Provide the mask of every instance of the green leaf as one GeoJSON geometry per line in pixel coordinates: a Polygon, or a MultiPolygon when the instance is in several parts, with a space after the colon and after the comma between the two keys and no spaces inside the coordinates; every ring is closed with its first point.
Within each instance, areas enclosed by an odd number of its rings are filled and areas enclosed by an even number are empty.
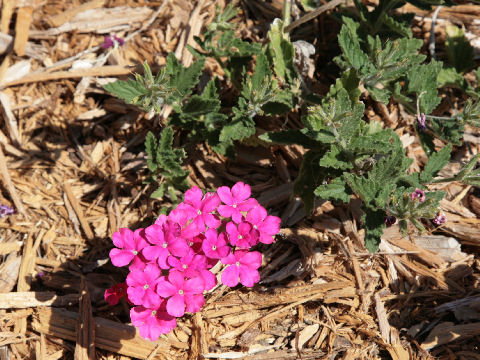
{"type": "Polygon", "coordinates": [[[262,86],[266,77],[271,77],[270,66],[267,59],[267,58],[264,53],[261,53],[257,55],[257,59],[254,73],[252,77],[251,78],[252,88],[255,89],[260,89],[262,86]]]}
{"type": "Polygon", "coordinates": [[[432,154],[429,158],[420,176],[420,181],[423,183],[427,183],[431,181],[437,174],[437,173],[447,165],[450,158],[451,151],[453,147],[449,144],[441,149],[441,150],[432,154]]]}
{"type": "Polygon", "coordinates": [[[201,59],[194,62],[190,67],[186,68],[178,61],[173,53],[168,53],[166,65],[166,73],[170,76],[169,87],[175,90],[175,96],[177,97],[184,98],[190,94],[192,88],[198,83],[200,75],[203,72],[205,60],[201,59]]]}
{"type": "Polygon", "coordinates": [[[147,156],[148,154],[147,165],[148,167],[151,172],[154,172],[157,168],[156,150],[157,146],[157,140],[153,134],[150,130],[147,134],[145,141],[145,145],[147,156]]]}
{"type": "Polygon", "coordinates": [[[327,168],[331,168],[343,170],[352,169],[353,167],[352,163],[348,162],[343,155],[341,150],[336,144],[332,144],[330,151],[327,151],[325,155],[321,158],[320,162],[320,166],[327,168]]]}
{"type": "Polygon", "coordinates": [[[288,113],[294,106],[294,101],[293,94],[288,90],[281,90],[276,92],[273,99],[269,101],[264,105],[262,106],[262,110],[269,115],[278,115],[288,113]]]}
{"type": "Polygon", "coordinates": [[[294,144],[298,144],[308,148],[318,147],[318,143],[307,136],[303,132],[299,130],[282,130],[284,131],[272,132],[267,132],[259,136],[260,139],[271,143],[286,145],[294,144]]]}
{"type": "Polygon", "coordinates": [[[470,70],[475,66],[474,57],[474,50],[470,42],[466,38],[462,29],[458,27],[454,26],[447,26],[446,29],[447,38],[446,41],[446,46],[448,58],[451,65],[454,66],[457,71],[462,73],[470,70]]]}
{"type": "Polygon", "coordinates": [[[455,180],[463,182],[466,184],[477,186],[480,186],[480,169],[473,170],[477,163],[480,158],[480,154],[476,154],[473,158],[468,161],[458,173],[455,177],[455,180]]]}
{"type": "Polygon", "coordinates": [[[318,165],[321,154],[318,151],[310,150],[305,153],[299,173],[294,183],[294,193],[302,198],[307,214],[312,212],[314,204],[314,192],[322,175],[320,170],[320,166],[318,165]]]}
{"type": "Polygon", "coordinates": [[[164,197],[165,191],[165,183],[163,183],[149,196],[152,198],[157,199],[161,199],[164,197]]]}
{"type": "Polygon", "coordinates": [[[365,245],[367,249],[370,253],[375,253],[378,249],[378,248],[385,225],[384,220],[385,222],[386,213],[382,210],[373,210],[366,208],[368,209],[364,209],[365,213],[362,219],[364,224],[365,230],[365,245]]]}
{"type": "Polygon", "coordinates": [[[135,104],[139,98],[147,93],[146,88],[140,83],[132,79],[126,81],[120,80],[104,85],[103,88],[107,91],[118,97],[126,102],[130,104],[135,104]]]}
{"type": "Polygon", "coordinates": [[[420,111],[427,114],[432,112],[442,99],[437,96],[437,81],[438,75],[442,66],[441,62],[432,61],[430,64],[420,65],[411,68],[408,74],[408,91],[411,93],[416,93],[419,99],[420,111]]]}
{"type": "Polygon", "coordinates": [[[279,19],[275,19],[271,25],[267,36],[270,41],[268,45],[269,56],[272,58],[275,74],[285,83],[291,83],[295,77],[295,71],[293,63],[295,52],[293,45],[290,41],[287,34],[283,32],[283,22],[279,19]]]}
{"type": "Polygon", "coordinates": [[[360,25],[351,19],[346,17],[342,17],[343,24],[340,32],[338,36],[338,41],[341,48],[343,56],[349,65],[356,69],[360,69],[370,62],[369,61],[367,54],[362,50],[360,44],[360,40],[358,36],[358,30],[360,25]]]}
{"type": "Polygon", "coordinates": [[[348,189],[347,185],[345,181],[342,177],[337,177],[332,181],[328,184],[319,186],[315,189],[314,194],[318,197],[322,199],[346,203],[350,202],[350,195],[347,189],[348,189]]]}

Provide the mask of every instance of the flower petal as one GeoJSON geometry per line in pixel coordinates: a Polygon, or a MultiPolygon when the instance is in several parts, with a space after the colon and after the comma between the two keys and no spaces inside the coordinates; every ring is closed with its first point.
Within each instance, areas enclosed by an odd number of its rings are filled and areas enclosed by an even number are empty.
{"type": "Polygon", "coordinates": [[[217,188],[217,193],[222,202],[227,205],[232,205],[234,202],[230,188],[227,187],[227,186],[224,186],[217,188]]]}
{"type": "Polygon", "coordinates": [[[180,295],[176,295],[167,300],[167,310],[168,314],[169,314],[176,317],[182,317],[185,313],[185,306],[184,297],[180,295]]]}
{"type": "Polygon", "coordinates": [[[241,284],[248,287],[253,287],[255,283],[256,283],[260,280],[260,276],[258,270],[246,267],[247,266],[240,266],[239,271],[239,275],[241,284]]]}
{"type": "Polygon", "coordinates": [[[239,280],[239,267],[235,265],[230,265],[224,270],[221,276],[221,280],[223,284],[228,286],[230,287],[234,287],[238,284],[239,280]]]}
{"type": "Polygon", "coordinates": [[[251,196],[251,189],[249,185],[242,182],[238,182],[232,187],[231,191],[233,198],[235,202],[239,203],[247,199],[251,196]]]}
{"type": "Polygon", "coordinates": [[[117,267],[122,267],[127,265],[133,260],[134,256],[134,255],[131,250],[121,250],[116,248],[112,248],[109,254],[112,264],[117,267]]]}
{"type": "Polygon", "coordinates": [[[202,203],[203,193],[201,189],[197,186],[185,191],[184,202],[189,204],[198,209],[201,207],[202,203]]]}

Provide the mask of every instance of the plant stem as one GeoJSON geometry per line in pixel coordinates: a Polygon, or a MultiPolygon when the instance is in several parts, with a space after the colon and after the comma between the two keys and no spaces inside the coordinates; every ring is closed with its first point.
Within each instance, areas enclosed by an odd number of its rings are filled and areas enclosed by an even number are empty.
{"type": "Polygon", "coordinates": [[[286,27],[290,24],[291,14],[291,1],[293,0],[284,0],[283,15],[283,23],[284,27],[286,27]]]}

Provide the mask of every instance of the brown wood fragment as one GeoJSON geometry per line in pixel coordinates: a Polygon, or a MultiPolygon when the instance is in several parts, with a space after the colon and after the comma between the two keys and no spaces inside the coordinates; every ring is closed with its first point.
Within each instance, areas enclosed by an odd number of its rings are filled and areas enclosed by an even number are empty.
{"type": "Polygon", "coordinates": [[[102,7],[106,0],[93,0],[88,2],[87,2],[73,8],[71,8],[59,14],[48,17],[48,21],[52,26],[57,27],[62,25],[73,18],[78,14],[85,11],[102,7]]]}
{"type": "Polygon", "coordinates": [[[9,292],[11,293],[0,294],[0,309],[13,309],[28,308],[42,306],[55,306],[59,307],[66,306],[70,306],[78,302],[78,295],[69,295],[59,296],[52,292],[9,292]]]}
{"type": "Polygon", "coordinates": [[[14,11],[15,1],[17,0],[3,0],[2,7],[0,25],[0,32],[7,34],[8,34],[9,30],[10,22],[14,11]]]}
{"type": "Polygon", "coordinates": [[[11,242],[7,243],[0,243],[0,255],[5,255],[10,254],[10,253],[19,251],[21,247],[22,243],[20,242],[11,242]]]}
{"type": "MultiPolygon", "coordinates": [[[[161,338],[156,343],[143,339],[139,334],[135,327],[123,324],[102,318],[95,317],[95,346],[99,348],[108,350],[122,355],[140,358],[147,358],[158,343],[161,347],[160,352],[167,352],[172,345],[183,349],[188,348],[188,344],[178,343],[170,344],[161,338]]],[[[72,341],[76,341],[76,325],[78,314],[64,309],[41,307],[36,310],[33,317],[32,326],[33,330],[45,334],[72,341]]]]}
{"type": "Polygon", "coordinates": [[[447,344],[455,340],[464,339],[480,335],[480,322],[472,323],[468,324],[456,325],[451,322],[444,322],[437,325],[430,333],[425,341],[421,345],[422,349],[426,350],[430,350],[438,346],[442,345],[447,344]]]}
{"type": "Polygon", "coordinates": [[[85,279],[82,275],[79,298],[79,313],[76,330],[77,334],[76,339],[76,343],[74,355],[74,360],[96,360],[95,351],[95,324],[93,319],[90,295],[85,279]]]}
{"type": "Polygon", "coordinates": [[[8,96],[4,93],[0,91],[0,100],[1,112],[4,118],[7,130],[11,140],[14,144],[18,146],[21,144],[21,140],[18,129],[18,123],[11,109],[10,100],[8,96]]]}
{"type": "Polygon", "coordinates": [[[76,197],[73,193],[70,185],[66,180],[63,185],[66,194],[68,199],[72,206],[78,218],[84,232],[88,239],[88,240],[92,240],[94,239],[94,235],[83,213],[83,211],[76,197]]]}
{"type": "Polygon", "coordinates": [[[1,84],[1,87],[8,87],[22,84],[55,80],[80,78],[90,76],[98,76],[105,77],[126,75],[130,74],[134,70],[130,67],[111,65],[102,66],[86,69],[78,69],[66,71],[59,71],[48,73],[44,72],[38,73],[32,73],[19,79],[1,84]]]}
{"type": "Polygon", "coordinates": [[[19,271],[22,259],[23,258],[12,253],[8,256],[6,261],[0,264],[0,293],[7,293],[11,291],[17,283],[19,271]]]}
{"type": "Polygon", "coordinates": [[[15,29],[15,33],[14,48],[15,53],[19,56],[24,56],[28,39],[30,24],[31,26],[33,11],[33,7],[28,6],[18,9],[17,13],[15,29]]]}

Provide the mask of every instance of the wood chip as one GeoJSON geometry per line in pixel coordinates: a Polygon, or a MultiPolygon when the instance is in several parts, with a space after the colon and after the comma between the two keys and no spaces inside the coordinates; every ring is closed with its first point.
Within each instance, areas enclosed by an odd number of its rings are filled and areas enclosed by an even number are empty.
{"type": "Polygon", "coordinates": [[[77,15],[85,11],[93,9],[101,8],[104,4],[106,0],[94,0],[87,2],[73,8],[71,8],[59,14],[50,17],[46,20],[54,27],[58,27],[62,25],[73,18],[77,15]]]}
{"type": "Polygon", "coordinates": [[[18,56],[24,56],[27,44],[29,34],[29,30],[32,20],[33,11],[33,7],[28,6],[18,9],[17,14],[16,20],[15,31],[14,50],[18,56]]]}
{"type": "Polygon", "coordinates": [[[12,292],[8,293],[0,294],[0,309],[12,309],[31,308],[41,306],[55,306],[59,307],[66,306],[70,306],[78,303],[78,295],[68,295],[60,296],[52,292],[12,292]]]}
{"type": "Polygon", "coordinates": [[[93,319],[90,295],[85,279],[82,275],[81,281],[79,299],[79,315],[76,328],[77,330],[76,343],[74,355],[74,360],[96,360],[95,349],[95,324],[93,319]]]}

